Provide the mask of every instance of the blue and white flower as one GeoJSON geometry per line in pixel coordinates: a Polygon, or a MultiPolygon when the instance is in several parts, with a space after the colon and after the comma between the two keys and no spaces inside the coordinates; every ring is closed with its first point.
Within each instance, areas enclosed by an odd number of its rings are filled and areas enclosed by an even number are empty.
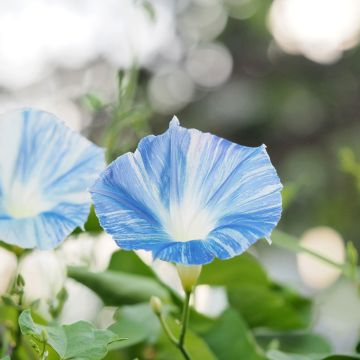
{"type": "Polygon", "coordinates": [[[135,152],[122,155],[109,165],[91,189],[96,212],[103,227],[114,239],[119,246],[126,250],[141,249],[151,251],[155,258],[187,265],[198,265],[208,263],[215,258],[226,259],[240,254],[262,237],[268,238],[279,220],[281,213],[281,183],[263,145],[255,148],[241,146],[208,133],[203,133],[194,129],[186,129],[180,126],[178,121],[175,117],[170,124],[169,130],[158,136],[151,135],[142,139],[135,152]]]}
{"type": "Polygon", "coordinates": [[[0,116],[0,240],[26,248],[50,249],[55,247],[78,226],[83,226],[88,216],[91,200],[86,188],[92,185],[96,178],[104,167],[104,159],[103,150],[86,139],[68,128],[58,119],[49,113],[32,109],[24,109],[0,116]]]}

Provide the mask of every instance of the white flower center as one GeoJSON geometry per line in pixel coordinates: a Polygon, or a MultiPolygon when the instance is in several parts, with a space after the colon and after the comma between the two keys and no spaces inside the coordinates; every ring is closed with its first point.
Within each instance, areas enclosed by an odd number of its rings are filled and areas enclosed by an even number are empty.
{"type": "Polygon", "coordinates": [[[31,186],[16,184],[14,184],[11,190],[5,199],[5,210],[7,214],[14,218],[23,218],[32,217],[36,216],[45,211],[51,208],[50,203],[44,200],[39,190],[31,186]]]}
{"type": "Polygon", "coordinates": [[[193,201],[185,201],[179,206],[171,206],[170,213],[164,223],[164,226],[169,235],[176,241],[180,241],[184,242],[194,240],[201,240],[206,239],[208,235],[215,227],[215,223],[210,214],[193,201]]]}

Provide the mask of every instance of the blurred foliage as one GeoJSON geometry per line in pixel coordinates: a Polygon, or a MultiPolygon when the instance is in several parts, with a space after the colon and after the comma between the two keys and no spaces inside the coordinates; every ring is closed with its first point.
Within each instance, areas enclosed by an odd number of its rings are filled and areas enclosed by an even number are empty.
{"type": "Polygon", "coordinates": [[[144,89],[139,84],[139,70],[135,65],[127,70],[119,70],[118,75],[118,88],[117,101],[113,103],[106,104],[95,94],[86,94],[82,100],[83,106],[87,108],[93,112],[94,119],[99,121],[93,121],[90,137],[103,146],[106,150],[106,159],[109,163],[118,156],[128,151],[133,150],[134,145],[143,137],[150,133],[148,121],[152,114],[152,110],[148,104],[144,89]]]}
{"type": "MultiPolygon", "coordinates": [[[[179,321],[183,299],[159,279],[153,270],[134,253],[120,250],[113,254],[107,270],[103,272],[93,272],[85,268],[77,267],[68,267],[68,276],[90,288],[101,297],[105,305],[118,307],[113,319],[113,323],[105,330],[99,330],[91,324],[83,321],[68,325],[60,325],[56,319],[56,311],[50,320],[45,320],[36,313],[36,303],[33,304],[31,312],[22,305],[20,299],[24,282],[22,278],[17,278],[8,297],[4,296],[0,308],[0,357],[12,353],[12,359],[17,360],[45,359],[49,360],[66,359],[82,359],[95,360],[103,358],[107,360],[120,359],[128,360],[136,358],[148,360],[154,359],[182,359],[181,355],[164,334],[157,317],[153,312],[149,304],[150,297],[155,295],[162,299],[162,310],[169,326],[176,335],[179,331],[179,321]]],[[[272,280],[255,257],[247,253],[226,261],[216,260],[204,267],[198,283],[225,288],[230,303],[226,310],[216,317],[208,317],[199,313],[192,307],[189,327],[186,342],[186,347],[193,360],[231,359],[266,360],[299,360],[312,359],[316,360],[359,359],[356,355],[351,356],[331,355],[331,347],[327,340],[311,330],[312,308],[312,300],[299,295],[295,290],[279,284],[272,280]]],[[[290,235],[275,233],[275,237],[282,236],[282,242],[286,242],[290,235]]],[[[60,291],[58,298],[63,299],[65,295],[60,291]]],[[[290,239],[288,247],[293,246],[290,239]]]]}
{"type": "Polygon", "coordinates": [[[353,176],[356,185],[359,192],[360,194],[360,163],[356,160],[354,152],[349,148],[342,148],[339,154],[341,166],[342,170],[352,176],[353,176]]]}

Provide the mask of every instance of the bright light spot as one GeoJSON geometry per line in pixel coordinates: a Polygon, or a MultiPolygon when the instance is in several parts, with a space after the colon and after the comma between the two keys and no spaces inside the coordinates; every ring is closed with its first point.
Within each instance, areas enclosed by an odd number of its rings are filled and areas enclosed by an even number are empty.
{"type": "Polygon", "coordinates": [[[232,58],[229,50],[219,43],[210,43],[205,45],[201,45],[189,53],[186,65],[187,70],[191,77],[198,85],[209,88],[216,87],[224,83],[230,76],[232,68],[232,58]]]}
{"type": "Polygon", "coordinates": [[[0,280],[1,278],[0,285],[0,295],[1,295],[7,292],[16,274],[17,266],[17,259],[14,253],[11,252],[1,247],[0,248],[0,280]]]}
{"type": "Polygon", "coordinates": [[[339,59],[343,51],[353,47],[359,42],[360,24],[360,1],[356,0],[275,0],[272,5],[269,15],[269,26],[277,42],[284,51],[291,53],[300,53],[312,60],[321,63],[330,63],[339,59]]]}
{"type": "Polygon", "coordinates": [[[17,97],[1,96],[0,94],[0,106],[3,113],[9,112],[21,108],[28,107],[32,107],[44,110],[55,115],[65,123],[70,128],[75,131],[80,131],[83,126],[82,115],[77,105],[70,100],[63,99],[59,99],[51,97],[47,98],[39,94],[33,94],[33,97],[28,94],[25,96],[17,97]]]}
{"type": "MultiPolygon", "coordinates": [[[[301,238],[300,241],[301,246],[313,251],[337,263],[342,264],[345,260],[345,251],[344,242],[341,236],[333,229],[326,227],[316,227],[305,232],[301,238]]],[[[341,273],[340,269],[336,267],[305,253],[300,253],[297,258],[298,262],[298,267],[299,273],[304,283],[314,289],[320,289],[328,287],[337,280],[341,273]]]]}
{"type": "Polygon", "coordinates": [[[180,16],[179,21],[179,30],[183,35],[184,37],[194,41],[215,39],[224,29],[227,23],[228,15],[224,7],[224,4],[219,0],[193,0],[186,9],[180,16]]]}
{"type": "Polygon", "coordinates": [[[77,105],[76,105],[70,100],[51,98],[41,98],[36,100],[35,100],[30,104],[23,104],[23,106],[30,106],[45,110],[55,115],[60,119],[70,128],[75,131],[80,131],[82,127],[82,122],[81,113],[77,105]]]}
{"type": "Polygon", "coordinates": [[[55,67],[78,68],[82,67],[102,57],[117,67],[129,67],[135,61],[141,65],[147,65],[158,55],[171,53],[177,42],[175,31],[174,13],[167,0],[157,0],[151,2],[154,12],[148,11],[141,1],[125,0],[91,0],[79,2],[68,0],[58,2],[43,0],[35,0],[30,2],[26,0],[2,2],[0,8],[0,84],[6,87],[17,89],[31,84],[40,80],[51,72],[55,67]]]}
{"type": "Polygon", "coordinates": [[[194,85],[192,80],[186,72],[179,68],[168,68],[170,69],[165,69],[153,76],[149,84],[148,91],[150,100],[152,104],[159,112],[167,114],[179,110],[191,101],[194,93],[194,85]]]}

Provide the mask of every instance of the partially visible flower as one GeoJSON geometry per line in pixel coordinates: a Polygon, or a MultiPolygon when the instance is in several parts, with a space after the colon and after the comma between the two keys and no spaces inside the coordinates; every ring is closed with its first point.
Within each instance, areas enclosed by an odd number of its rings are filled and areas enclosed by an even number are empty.
{"type": "Polygon", "coordinates": [[[86,189],[91,185],[104,166],[103,150],[86,139],[68,128],[52,114],[32,109],[24,109],[0,116],[0,240],[26,248],[51,249],[55,247],[78,226],[83,226],[88,216],[90,205],[90,198],[86,189]]]}
{"type": "Polygon", "coordinates": [[[112,254],[119,249],[118,248],[115,243],[111,241],[109,234],[104,233],[94,236],[85,233],[80,234],[80,235],[68,238],[59,248],[58,251],[59,256],[70,266],[85,266],[94,271],[104,271],[108,267],[112,254]]]}
{"type": "Polygon", "coordinates": [[[100,312],[104,305],[102,301],[97,294],[84,285],[76,281],[71,279],[67,279],[65,283],[65,288],[68,294],[68,297],[65,303],[59,318],[59,321],[63,324],[70,324],[80,320],[86,321],[95,322],[100,312]]]}
{"type": "Polygon", "coordinates": [[[57,301],[54,300],[60,291],[65,287],[67,294],[67,298],[64,303],[64,307],[59,315],[59,321],[63,323],[71,323],[80,320],[92,321],[96,319],[97,315],[103,304],[100,298],[92,291],[83,285],[71,279],[68,279],[66,275],[66,268],[67,264],[66,260],[59,251],[40,251],[36,250],[22,257],[19,266],[19,272],[25,280],[24,297],[25,305],[35,301],[39,302],[37,310],[44,318],[51,319],[50,304],[58,305],[57,301]],[[86,306],[82,306],[86,302],[86,306]]]}
{"type": "Polygon", "coordinates": [[[101,175],[91,190],[97,214],[104,229],[111,234],[118,245],[126,250],[136,250],[140,249],[151,251],[154,258],[189,265],[198,265],[208,263],[215,258],[226,259],[240,254],[262,237],[268,238],[279,220],[281,213],[281,183],[263,145],[256,148],[244,147],[207,133],[203,133],[197,130],[180,127],[178,121],[175,117],[171,122],[169,130],[158,136],[149,136],[143,139],[134,153],[128,153],[116,159],[101,175]]]}
{"type": "Polygon", "coordinates": [[[6,293],[10,288],[11,284],[14,279],[16,275],[17,267],[17,259],[15,254],[1,247],[0,248],[0,295],[6,293]]]}
{"type": "Polygon", "coordinates": [[[48,302],[55,298],[64,285],[66,278],[66,267],[64,262],[54,251],[40,251],[36,250],[22,257],[19,266],[19,272],[25,280],[24,297],[26,303],[30,303],[37,300],[40,300],[39,309],[40,313],[48,317],[49,315],[49,309],[48,302]]]}

